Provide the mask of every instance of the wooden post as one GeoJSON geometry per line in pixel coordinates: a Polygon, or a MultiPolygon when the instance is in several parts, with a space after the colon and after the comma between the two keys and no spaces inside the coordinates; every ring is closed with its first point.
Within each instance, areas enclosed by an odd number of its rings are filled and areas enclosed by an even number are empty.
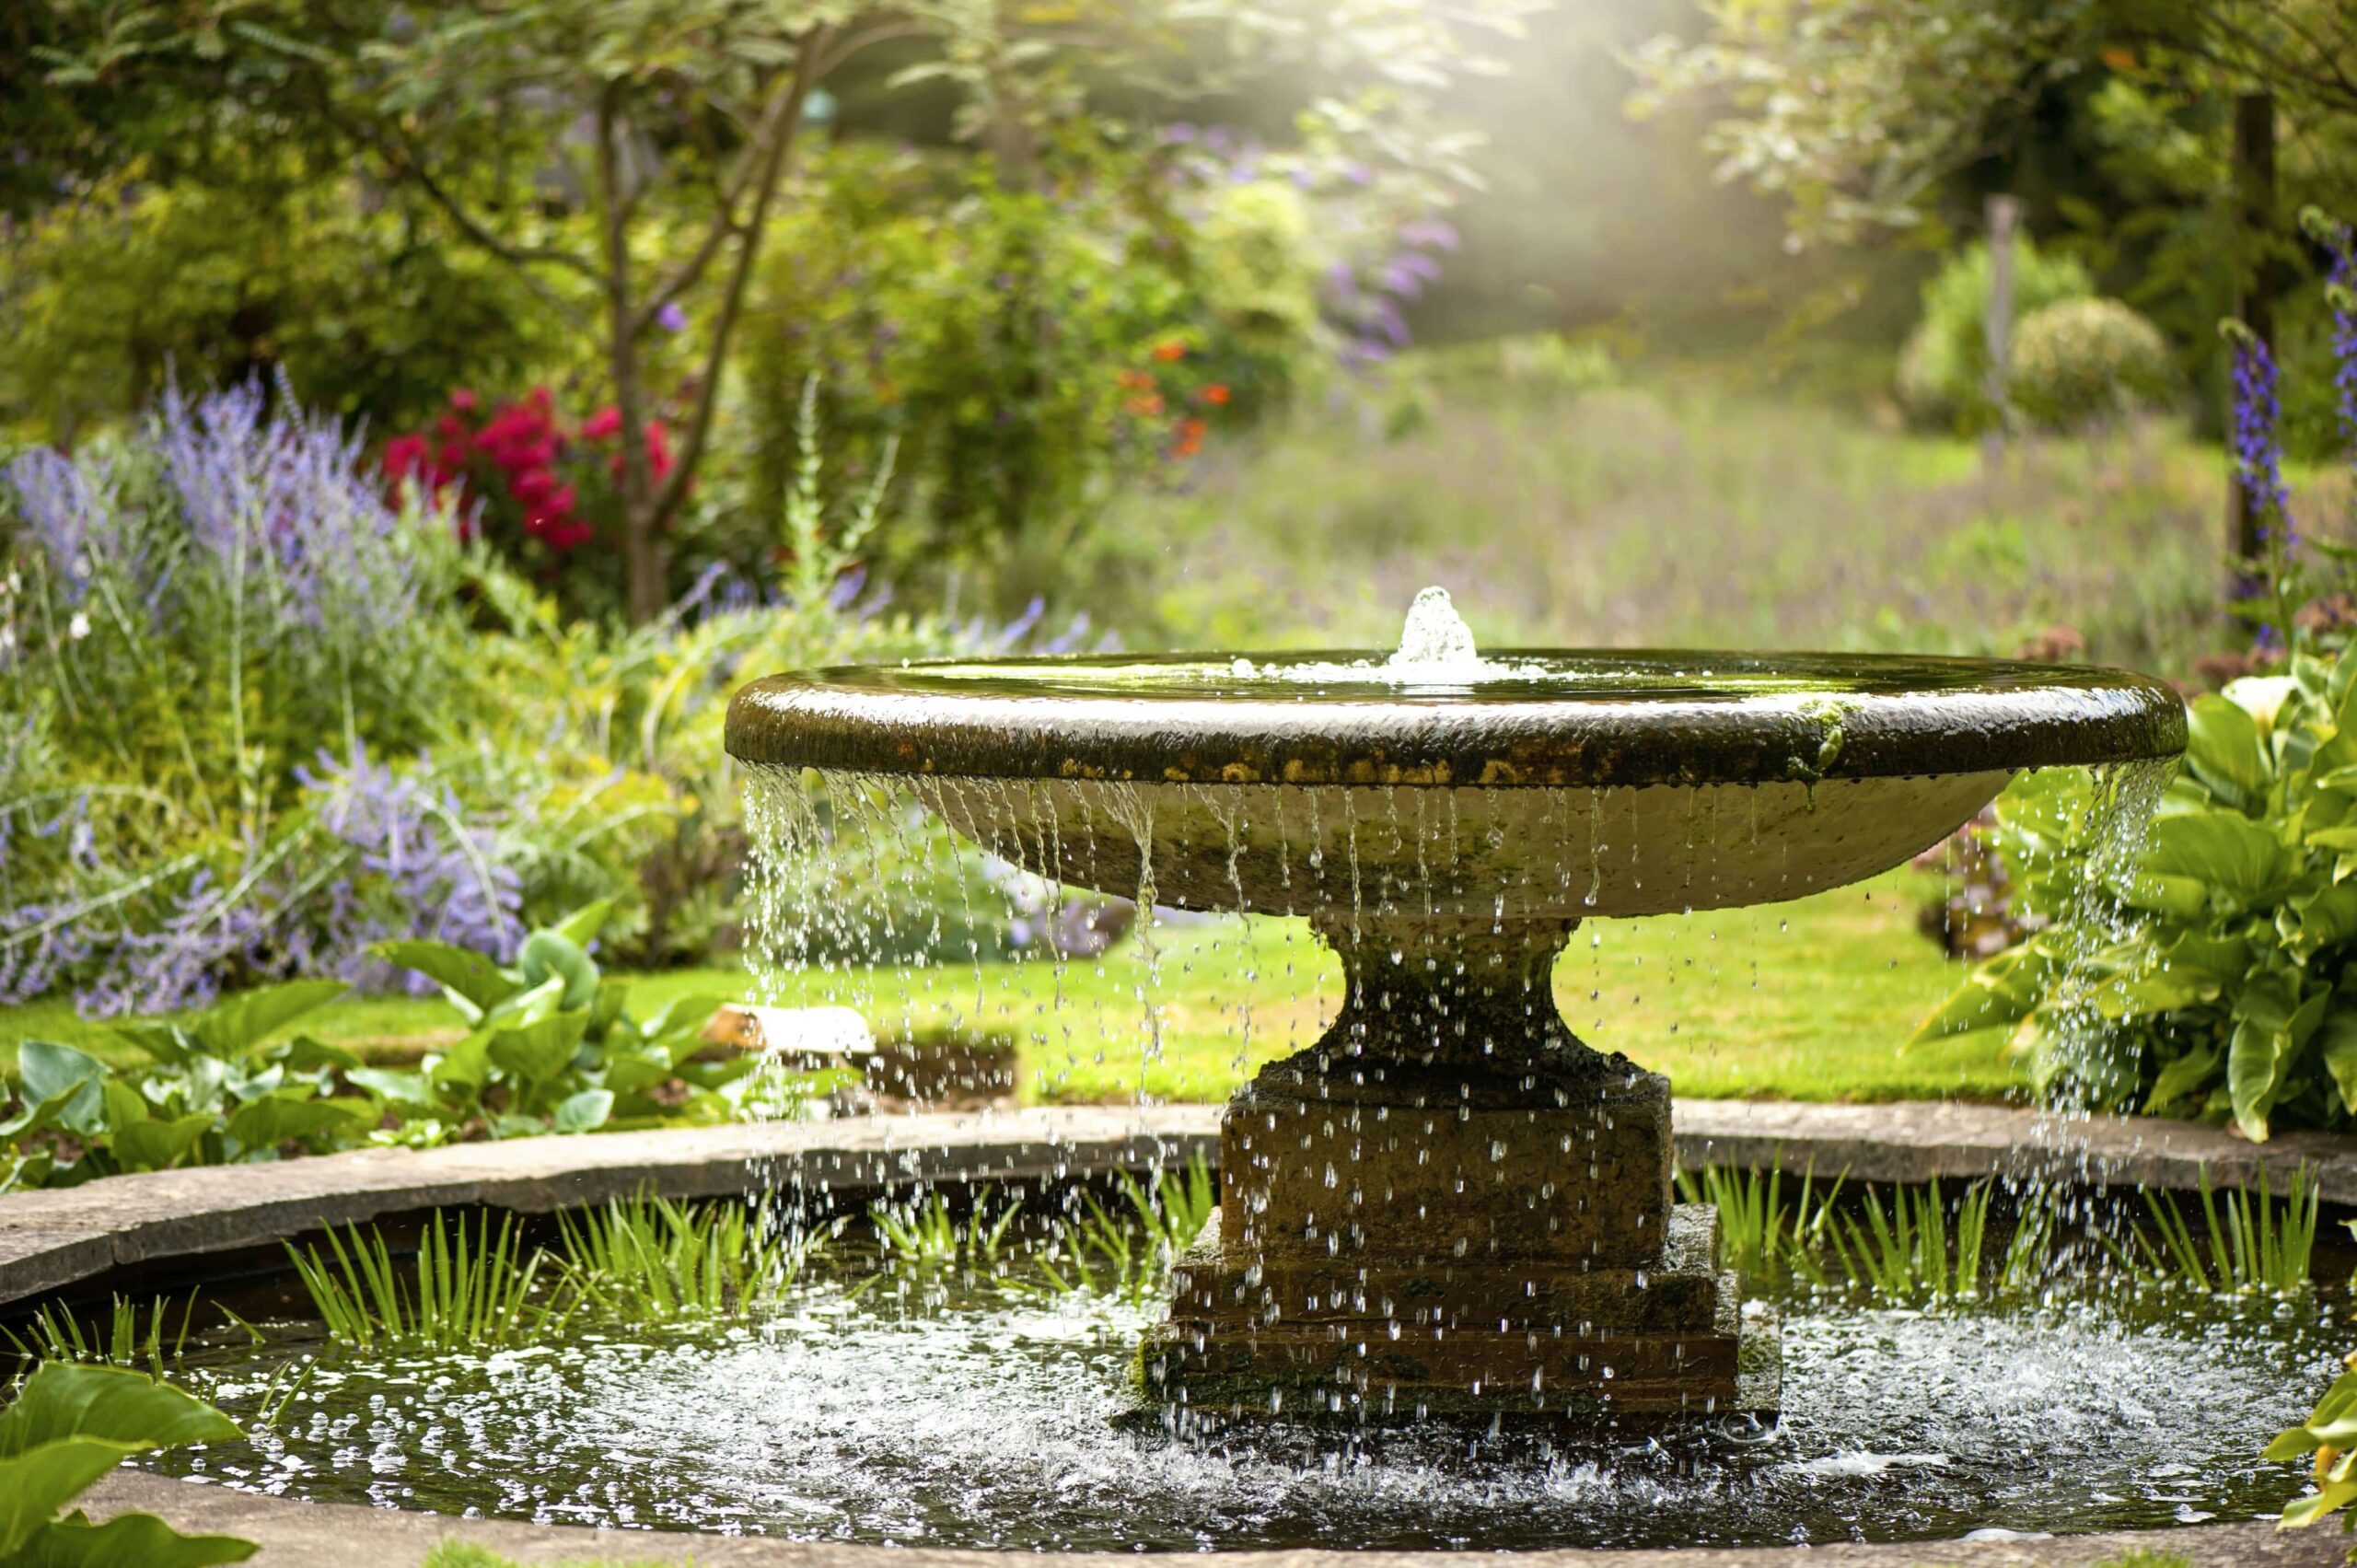
{"type": "Polygon", "coordinates": [[[2020,203],[2014,196],[1992,193],[1986,200],[1987,241],[1991,264],[1990,286],[1984,308],[1984,340],[1987,363],[1982,390],[1995,415],[1983,438],[1984,459],[1993,464],[2003,452],[2009,418],[2010,340],[2015,293],[2015,251],[2020,203]]]}
{"type": "MultiPolygon", "coordinates": [[[[2239,274],[2236,316],[2271,354],[2273,347],[2273,248],[2276,232],[2276,121],[2271,93],[2256,91],[2237,95],[2234,104],[2233,171],[2239,230],[2235,250],[2239,274]]],[[[2238,563],[2258,559],[2264,552],[2264,514],[2250,499],[2240,482],[2229,482],[2227,542],[2235,561],[2229,590],[2239,598],[2259,587],[2258,576],[2238,563]]]]}

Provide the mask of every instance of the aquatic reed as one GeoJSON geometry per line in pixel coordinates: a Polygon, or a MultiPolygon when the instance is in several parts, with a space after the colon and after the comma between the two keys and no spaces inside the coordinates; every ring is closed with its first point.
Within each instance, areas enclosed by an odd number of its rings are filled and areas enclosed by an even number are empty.
{"type": "Polygon", "coordinates": [[[563,1283],[568,1300],[601,1318],[641,1323],[744,1315],[776,1298],[798,1275],[818,1237],[789,1226],[772,1202],[681,1203],[643,1193],[575,1216],[560,1216],[563,1283]]]}
{"type": "Polygon", "coordinates": [[[2279,1206],[2262,1167],[2256,1193],[2237,1190],[2215,1193],[2206,1168],[2200,1175],[2198,1211],[2203,1225],[2198,1232],[2174,1195],[2158,1191],[2145,1193],[2152,1226],[2131,1231],[2136,1255],[2131,1263],[2150,1278],[2179,1281],[2206,1295],[2296,1295],[2309,1289],[2311,1262],[2319,1219],[2320,1191],[2306,1166],[2294,1167],[2279,1206]]]}
{"type": "MultiPolygon", "coordinates": [[[[143,1369],[159,1380],[164,1376],[166,1320],[169,1303],[159,1295],[144,1308],[128,1297],[112,1295],[106,1328],[86,1327],[71,1309],[56,1303],[43,1303],[22,1331],[0,1327],[0,1336],[23,1362],[67,1362],[143,1369]]],[[[177,1359],[186,1342],[197,1302],[192,1292],[181,1311],[180,1325],[170,1342],[169,1356],[177,1359]]]]}
{"type": "Polygon", "coordinates": [[[512,1344],[560,1325],[570,1310],[535,1300],[546,1257],[537,1247],[527,1252],[515,1215],[479,1218],[471,1228],[464,1214],[449,1220],[438,1210],[426,1224],[413,1264],[405,1270],[379,1229],[364,1236],[357,1225],[326,1231],[328,1253],[288,1246],[289,1256],[332,1342],[367,1350],[382,1343],[410,1343],[442,1351],[512,1344]]]}

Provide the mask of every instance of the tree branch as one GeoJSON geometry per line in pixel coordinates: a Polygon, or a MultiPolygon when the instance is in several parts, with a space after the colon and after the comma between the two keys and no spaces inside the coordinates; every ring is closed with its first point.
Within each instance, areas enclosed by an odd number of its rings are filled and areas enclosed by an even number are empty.
{"type": "Polygon", "coordinates": [[[712,329],[695,406],[683,436],[680,453],[656,503],[655,515],[658,528],[671,517],[680,505],[709,435],[726,354],[787,157],[795,144],[805,102],[822,74],[822,64],[832,41],[833,29],[820,24],[805,35],[770,143],[762,158],[751,212],[740,227],[736,259],[712,329]]]}

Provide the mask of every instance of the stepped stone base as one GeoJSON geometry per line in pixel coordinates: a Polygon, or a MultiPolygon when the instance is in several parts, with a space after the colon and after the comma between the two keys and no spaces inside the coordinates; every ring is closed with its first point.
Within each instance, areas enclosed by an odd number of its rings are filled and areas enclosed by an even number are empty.
{"type": "Polygon", "coordinates": [[[1272,1065],[1233,1100],[1222,1123],[1221,1207],[1201,1240],[1176,1266],[1170,1318],[1149,1335],[1139,1364],[1146,1393],[1205,1415],[1699,1417],[1773,1414],[1779,1395],[1774,1320],[1743,1315],[1736,1275],[1718,1267],[1718,1215],[1709,1205],[1672,1203],[1668,1082],[1575,1044],[1495,1073],[1446,1063],[1356,1062],[1344,1073],[1311,1053],[1272,1065]]]}

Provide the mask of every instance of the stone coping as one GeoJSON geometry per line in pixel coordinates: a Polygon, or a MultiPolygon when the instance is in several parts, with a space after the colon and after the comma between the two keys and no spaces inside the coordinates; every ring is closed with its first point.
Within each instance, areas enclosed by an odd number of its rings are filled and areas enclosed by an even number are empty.
{"type": "MultiPolygon", "coordinates": [[[[264,1245],[308,1230],[443,1206],[491,1205],[536,1214],[575,1208],[646,1189],[672,1197],[721,1196],[781,1184],[856,1194],[924,1179],[1063,1179],[1216,1152],[1217,1105],[1062,1108],[921,1114],[542,1138],[424,1150],[373,1149],[313,1158],[115,1177],[72,1188],[0,1196],[0,1307],[126,1266],[264,1245]]],[[[2357,1206],[2357,1138],[2303,1132],[2256,1146],[2218,1128],[2145,1119],[2064,1120],[2025,1109],[1932,1101],[1861,1106],[1679,1100],[1673,1112],[1678,1156],[1684,1165],[1738,1164],[1884,1183],[2001,1175],[2192,1191],[2205,1171],[2217,1188],[2255,1184],[2263,1167],[2278,1190],[2293,1166],[2307,1166],[2328,1203],[2357,1206]]]]}
{"type": "MultiPolygon", "coordinates": [[[[95,1518],[136,1509],[160,1514],[185,1531],[235,1535],[261,1543],[256,1568],[412,1568],[439,1540],[452,1537],[531,1564],[659,1562],[707,1568],[1001,1568],[1008,1556],[985,1551],[799,1542],[683,1532],[619,1531],[472,1519],[268,1497],[123,1469],[104,1479],[83,1501],[95,1518]]],[[[1550,1551],[1514,1554],[1517,1564],[1570,1568],[2097,1568],[2138,1549],[2177,1554],[2200,1568],[2327,1568],[2344,1560],[2346,1539],[2330,1525],[2280,1534],[2265,1520],[2152,1531],[2006,1540],[1661,1551],[1550,1551]]],[[[1219,1552],[1213,1561],[1245,1568],[1462,1568],[1479,1552],[1295,1551],[1219,1552]]],[[[1138,1553],[1022,1553],[1020,1561],[1060,1568],[1105,1568],[1137,1561],[1138,1553]]]]}

